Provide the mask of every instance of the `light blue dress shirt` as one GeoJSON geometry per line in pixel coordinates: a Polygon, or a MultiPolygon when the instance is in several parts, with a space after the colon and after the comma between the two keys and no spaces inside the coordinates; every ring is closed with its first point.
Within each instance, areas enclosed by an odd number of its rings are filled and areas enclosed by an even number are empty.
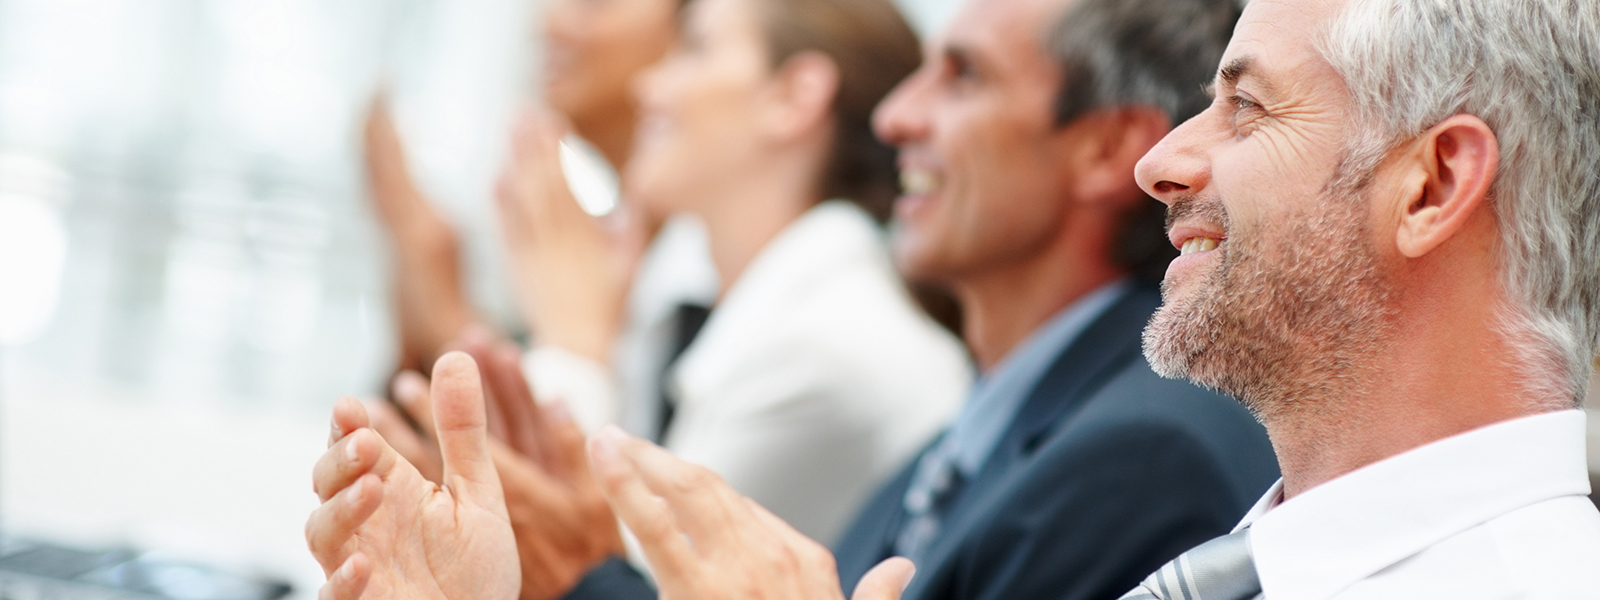
{"type": "Polygon", "coordinates": [[[1129,291],[1132,282],[1123,279],[1102,286],[1054,315],[1003,359],[975,382],[966,404],[946,433],[921,459],[903,501],[909,519],[896,540],[896,553],[915,559],[938,532],[940,507],[963,481],[973,479],[996,449],[1011,423],[1039,382],[1065,349],[1073,343],[1086,328],[1129,291]]]}

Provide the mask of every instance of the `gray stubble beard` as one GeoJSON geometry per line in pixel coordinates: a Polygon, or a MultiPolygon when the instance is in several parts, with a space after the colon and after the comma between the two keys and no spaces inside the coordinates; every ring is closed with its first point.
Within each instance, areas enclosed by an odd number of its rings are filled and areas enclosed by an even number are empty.
{"type": "MultiPolygon", "coordinates": [[[[1143,334],[1144,353],[1152,368],[1163,377],[1182,378],[1237,398],[1266,424],[1295,413],[1328,411],[1343,402],[1360,401],[1354,392],[1372,373],[1373,359],[1384,349],[1393,316],[1391,287],[1380,270],[1375,252],[1370,248],[1362,186],[1331,186],[1317,205],[1322,211],[1289,216],[1291,225],[1260,227],[1256,238],[1229,236],[1219,265],[1201,281],[1187,299],[1174,300],[1169,284],[1162,284],[1165,302],[1143,334]]],[[[1209,210],[1223,211],[1218,199],[1194,200],[1219,204],[1209,210]]]]}

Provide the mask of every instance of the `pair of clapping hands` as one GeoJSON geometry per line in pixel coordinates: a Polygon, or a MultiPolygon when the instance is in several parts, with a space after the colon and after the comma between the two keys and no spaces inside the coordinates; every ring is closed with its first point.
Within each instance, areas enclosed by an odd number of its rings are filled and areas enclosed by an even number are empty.
{"type": "MultiPolygon", "coordinates": [[[[587,441],[559,404],[544,407],[535,403],[521,374],[515,348],[477,340],[437,360],[431,383],[414,374],[404,375],[395,383],[401,402],[427,434],[419,434],[387,407],[368,408],[348,397],[335,406],[329,449],[314,468],[314,488],[323,504],[309,518],[306,535],[310,549],[329,577],[320,600],[368,598],[547,599],[563,596],[593,565],[622,552],[617,517],[636,535],[665,599],[839,599],[843,596],[831,554],[702,467],[683,462],[659,447],[609,426],[587,441]]],[[[855,600],[896,600],[913,574],[909,560],[891,558],[858,584],[855,600]]]]}

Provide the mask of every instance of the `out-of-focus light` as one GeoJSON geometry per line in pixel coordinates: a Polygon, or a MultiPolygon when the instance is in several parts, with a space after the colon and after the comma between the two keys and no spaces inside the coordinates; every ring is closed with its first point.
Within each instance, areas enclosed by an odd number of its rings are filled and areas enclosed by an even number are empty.
{"type": "Polygon", "coordinates": [[[609,214],[616,209],[619,197],[618,177],[605,163],[598,153],[575,139],[566,139],[560,143],[560,159],[569,187],[580,205],[588,214],[599,217],[609,214]]]}
{"type": "Polygon", "coordinates": [[[54,164],[33,157],[18,155],[0,155],[0,345],[27,343],[45,331],[54,313],[57,305],[67,246],[67,235],[58,206],[58,200],[65,197],[68,178],[65,172],[54,164]]]}
{"type": "Polygon", "coordinates": [[[57,304],[67,244],[66,232],[59,213],[47,203],[34,198],[0,192],[0,345],[22,344],[31,341],[44,331],[50,322],[57,304]]]}

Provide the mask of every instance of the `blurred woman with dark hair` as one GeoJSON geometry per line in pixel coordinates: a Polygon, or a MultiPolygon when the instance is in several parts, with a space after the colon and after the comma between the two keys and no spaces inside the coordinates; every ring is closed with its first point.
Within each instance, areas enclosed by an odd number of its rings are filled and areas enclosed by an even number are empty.
{"type": "MultiPolygon", "coordinates": [[[[678,307],[709,305],[715,298],[717,283],[705,247],[704,232],[694,220],[647,212],[624,202],[615,215],[596,219],[576,207],[552,206],[538,224],[559,233],[511,249],[520,255],[519,267],[540,286],[520,290],[519,316],[536,344],[525,360],[534,385],[546,396],[588,396],[588,404],[574,399],[570,407],[587,428],[618,421],[638,435],[653,436],[660,428],[660,376],[673,348],[678,307]],[[593,361],[614,365],[603,378],[594,376],[593,361]]],[[[631,87],[638,74],[662,58],[677,38],[678,14],[686,0],[551,0],[545,7],[542,32],[544,102],[567,121],[581,144],[568,158],[584,165],[591,178],[611,179],[629,163],[637,117],[631,87]]],[[[485,322],[468,297],[461,242],[455,228],[434,207],[408,169],[405,149],[382,95],[368,113],[365,141],[367,175],[374,206],[393,243],[399,369],[425,371],[446,348],[470,335],[495,336],[485,322]]],[[[380,409],[380,424],[389,430],[406,424],[394,412],[380,409]]]]}
{"type": "MultiPolygon", "coordinates": [[[[685,8],[679,42],[669,56],[637,81],[640,124],[623,182],[629,202],[653,214],[693,213],[704,222],[721,287],[716,308],[667,380],[676,408],[662,442],[681,457],[705,465],[808,535],[831,540],[869,490],[928,441],[959,405],[971,379],[962,346],[918,308],[891,263],[880,226],[898,189],[894,152],[873,137],[870,122],[874,106],[921,61],[916,38],[889,0],[692,0],[685,8]]],[[[536,224],[552,205],[571,206],[554,151],[562,132],[551,118],[533,118],[520,133],[500,198],[509,242],[513,249],[540,235],[560,235],[536,224]]]]}

